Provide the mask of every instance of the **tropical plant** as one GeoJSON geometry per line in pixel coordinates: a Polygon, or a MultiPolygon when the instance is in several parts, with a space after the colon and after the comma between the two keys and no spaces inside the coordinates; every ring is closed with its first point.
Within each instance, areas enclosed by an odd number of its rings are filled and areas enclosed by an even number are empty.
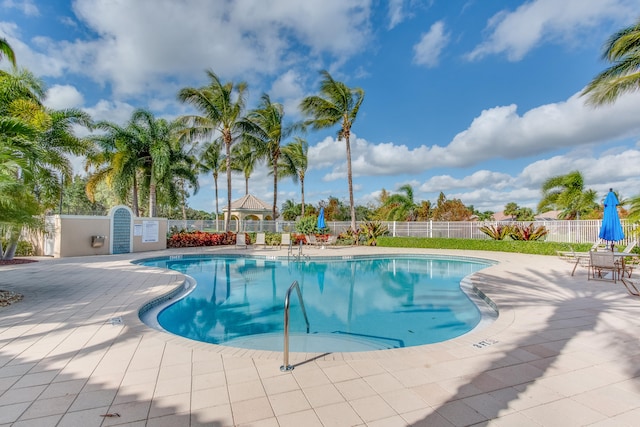
{"type": "Polygon", "coordinates": [[[557,209],[562,211],[558,218],[570,220],[577,219],[595,209],[598,205],[596,201],[597,193],[593,190],[584,188],[584,180],[580,171],[573,171],[565,175],[554,176],[546,180],[542,186],[542,191],[543,195],[538,205],[538,212],[544,212],[557,209]]]}
{"type": "Polygon", "coordinates": [[[491,238],[495,240],[503,240],[511,234],[512,230],[512,225],[498,224],[496,225],[486,225],[479,228],[479,230],[491,238]]]}
{"type": "Polygon", "coordinates": [[[351,129],[355,121],[361,105],[364,99],[364,91],[360,88],[349,88],[343,83],[334,80],[327,70],[321,71],[322,78],[320,86],[320,95],[310,96],[303,99],[300,105],[300,109],[305,116],[311,117],[304,123],[317,130],[331,127],[339,123],[341,127],[338,133],[338,140],[344,139],[346,148],[347,173],[349,196],[349,202],[352,230],[356,231],[356,217],[354,199],[350,141],[351,129]]]}
{"type": "Polygon", "coordinates": [[[515,219],[516,215],[518,211],[519,207],[515,202],[510,202],[505,205],[503,212],[505,216],[506,215],[511,216],[512,219],[515,219]]]}
{"type": "Polygon", "coordinates": [[[307,216],[303,217],[296,221],[295,226],[295,230],[299,233],[307,235],[310,234],[315,234],[319,232],[317,228],[317,218],[313,216],[307,216]]]}
{"type": "Polygon", "coordinates": [[[214,180],[216,215],[219,214],[218,198],[218,180],[219,174],[223,169],[224,164],[226,164],[225,157],[222,153],[222,142],[220,139],[216,139],[205,146],[200,156],[200,170],[203,172],[211,172],[214,180]]]}
{"type": "Polygon", "coordinates": [[[248,140],[244,140],[234,145],[231,151],[231,167],[233,171],[241,172],[243,174],[245,181],[245,195],[249,195],[249,179],[259,158],[258,153],[253,147],[248,140]]]}
{"type": "Polygon", "coordinates": [[[0,38],[0,58],[1,60],[4,56],[5,57],[12,63],[13,67],[16,67],[16,59],[15,54],[13,50],[5,38],[0,38]]]}
{"type": "Polygon", "coordinates": [[[304,182],[308,165],[308,149],[309,149],[307,141],[299,137],[294,137],[293,141],[282,148],[282,153],[281,164],[279,168],[279,173],[283,176],[290,176],[294,183],[300,182],[301,192],[301,216],[305,216],[305,201],[304,182]]]}
{"type": "Polygon", "coordinates": [[[406,184],[400,187],[400,190],[405,192],[405,194],[396,193],[387,197],[383,205],[383,207],[387,209],[387,220],[396,221],[415,221],[417,218],[417,213],[418,205],[414,202],[412,185],[406,184]]]}
{"type": "Polygon", "coordinates": [[[185,116],[181,118],[185,124],[191,127],[193,137],[209,138],[217,131],[220,135],[225,148],[227,181],[227,215],[225,215],[225,230],[229,232],[232,193],[231,174],[231,146],[238,139],[242,132],[242,115],[244,110],[247,85],[243,82],[235,84],[231,82],[223,83],[213,71],[207,70],[207,76],[209,80],[209,85],[198,88],[182,88],[178,94],[178,100],[191,105],[201,112],[201,116],[195,115],[185,116]]]}
{"type": "Polygon", "coordinates": [[[378,237],[388,234],[388,226],[384,225],[377,221],[369,221],[360,225],[360,235],[363,235],[367,245],[370,246],[376,246],[378,237]]]}
{"type": "Polygon", "coordinates": [[[634,24],[622,29],[611,36],[604,45],[602,57],[612,65],[598,75],[586,86],[580,95],[587,96],[587,102],[595,106],[613,103],[618,97],[624,93],[637,91],[640,87],[640,19],[634,24]]]}
{"type": "Polygon", "coordinates": [[[272,102],[268,94],[262,94],[260,105],[255,109],[247,113],[245,125],[245,135],[257,151],[257,156],[266,159],[268,164],[271,168],[271,173],[273,177],[273,192],[274,196],[273,205],[273,218],[276,219],[277,209],[277,184],[282,175],[277,172],[280,166],[280,160],[282,153],[282,141],[288,137],[296,130],[302,127],[298,124],[292,124],[286,125],[284,122],[285,113],[282,104],[272,102]]]}
{"type": "Polygon", "coordinates": [[[532,223],[528,225],[517,224],[512,226],[509,234],[512,239],[522,241],[533,241],[540,240],[549,233],[545,226],[536,226],[532,223]]]}
{"type": "Polygon", "coordinates": [[[9,243],[5,250],[0,249],[3,258],[10,259],[14,256],[18,244],[18,240],[23,228],[39,228],[42,224],[37,216],[60,200],[62,181],[61,175],[71,177],[71,164],[67,156],[73,154],[80,155],[85,153],[88,145],[72,133],[72,125],[78,124],[89,126],[90,120],[86,114],[76,110],[67,110],[59,111],[45,108],[41,103],[45,92],[44,84],[27,70],[18,70],[14,69],[12,73],[0,71],[0,188],[0,232],[9,243]]]}
{"type": "Polygon", "coordinates": [[[89,179],[87,183],[87,193],[91,201],[95,200],[96,191],[101,183],[107,183],[120,203],[125,203],[129,200],[132,211],[136,217],[140,216],[139,187],[142,145],[131,128],[131,119],[125,127],[106,121],[102,121],[95,124],[95,128],[103,132],[89,136],[96,148],[85,158],[85,169],[89,174],[89,179]]]}

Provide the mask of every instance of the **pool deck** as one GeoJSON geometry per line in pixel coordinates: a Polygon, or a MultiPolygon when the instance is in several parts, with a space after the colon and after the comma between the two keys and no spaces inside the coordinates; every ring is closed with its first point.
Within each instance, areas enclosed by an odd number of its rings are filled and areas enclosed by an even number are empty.
{"type": "Polygon", "coordinates": [[[286,250],[219,248],[163,251],[124,255],[47,259],[31,264],[0,266],[0,289],[24,293],[24,300],[0,309],[0,426],[265,426],[520,426],[637,426],[640,422],[640,298],[629,296],[621,283],[588,281],[586,268],[571,276],[571,265],[555,257],[467,251],[413,250],[365,247],[307,248],[304,253],[310,256],[339,256],[361,254],[425,253],[463,255],[495,260],[500,262],[471,276],[471,281],[498,305],[501,314],[493,324],[448,342],[401,349],[357,353],[291,354],[292,371],[281,373],[282,353],[239,349],[194,342],[150,329],[137,318],[138,309],[146,302],[179,286],[183,279],[180,274],[131,264],[130,260],[179,253],[253,253],[257,255],[286,256],[286,250]]]}

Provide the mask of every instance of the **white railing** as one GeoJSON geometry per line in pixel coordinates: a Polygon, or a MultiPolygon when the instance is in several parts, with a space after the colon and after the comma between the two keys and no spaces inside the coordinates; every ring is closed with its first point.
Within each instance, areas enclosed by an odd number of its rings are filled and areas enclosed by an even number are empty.
{"type": "MultiPolygon", "coordinates": [[[[458,222],[418,221],[414,222],[380,221],[389,228],[389,236],[410,237],[470,238],[475,239],[487,239],[490,238],[480,231],[480,227],[487,225],[512,224],[544,226],[549,232],[544,240],[549,241],[575,243],[591,243],[597,240],[602,220],[582,220],[572,221],[556,220],[558,221],[508,222],[486,221],[458,222]]],[[[231,222],[231,231],[236,232],[240,230],[248,232],[295,232],[295,221],[252,221],[246,220],[241,223],[236,221],[231,222]]],[[[199,220],[169,220],[169,231],[173,228],[178,229],[220,232],[224,230],[224,220],[215,221],[199,220]]],[[[340,234],[350,228],[350,221],[329,221],[325,223],[332,234],[340,234]]],[[[629,240],[635,238],[636,225],[622,219],[622,224],[625,236],[624,245],[629,240]]]]}

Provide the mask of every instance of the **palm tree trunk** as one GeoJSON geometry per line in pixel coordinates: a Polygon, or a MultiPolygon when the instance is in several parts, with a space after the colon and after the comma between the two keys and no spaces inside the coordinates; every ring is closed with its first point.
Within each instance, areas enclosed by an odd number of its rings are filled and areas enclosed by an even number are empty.
{"type": "Polygon", "coordinates": [[[305,208],[304,195],[304,177],[300,177],[301,189],[301,217],[304,217],[305,208]]]}
{"type": "Polygon", "coordinates": [[[132,199],[132,208],[133,212],[136,217],[139,217],[138,193],[137,183],[137,179],[135,175],[135,173],[133,177],[132,199]]]}
{"type": "Polygon", "coordinates": [[[186,209],[186,195],[185,184],[184,179],[181,178],[180,180],[182,191],[182,212],[183,220],[185,221],[187,220],[186,209]]]}
{"type": "Polygon", "coordinates": [[[273,165],[274,185],[273,184],[274,191],[274,195],[272,213],[274,222],[276,220],[277,200],[277,156],[276,158],[275,156],[273,165]]]}
{"type": "Polygon", "coordinates": [[[344,134],[346,145],[347,164],[348,186],[350,205],[351,224],[351,228],[355,233],[356,229],[356,221],[354,200],[353,189],[352,168],[351,161],[350,134],[349,130],[345,130],[344,134]]]}
{"type": "Polygon", "coordinates": [[[213,175],[214,179],[215,197],[215,213],[216,227],[216,231],[218,231],[218,217],[219,213],[218,192],[218,175],[219,174],[215,173],[213,175]]]}
{"type": "Polygon", "coordinates": [[[153,218],[156,216],[156,184],[154,179],[152,176],[151,181],[149,188],[149,208],[148,217],[153,218]]]}
{"type": "Polygon", "coordinates": [[[227,233],[230,229],[231,203],[231,193],[232,189],[231,178],[231,157],[230,152],[231,140],[225,136],[226,160],[227,187],[227,212],[225,215],[225,230],[227,233]]]}

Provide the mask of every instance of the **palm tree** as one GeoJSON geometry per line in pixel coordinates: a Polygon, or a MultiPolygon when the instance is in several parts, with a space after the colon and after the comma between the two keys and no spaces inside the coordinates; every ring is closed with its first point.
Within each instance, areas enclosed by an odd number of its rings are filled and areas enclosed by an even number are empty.
{"type": "Polygon", "coordinates": [[[177,160],[171,156],[177,154],[172,151],[173,140],[181,122],[176,121],[171,123],[164,119],[156,119],[150,111],[139,109],[132,114],[130,129],[139,143],[138,157],[143,171],[143,185],[148,191],[148,217],[155,217],[157,213],[157,187],[159,182],[171,176],[171,164],[177,160]]]}
{"type": "Polygon", "coordinates": [[[308,151],[309,147],[307,141],[304,139],[296,136],[292,142],[283,147],[282,152],[282,159],[280,167],[281,173],[280,171],[281,176],[291,176],[294,183],[300,182],[301,190],[301,216],[304,217],[305,211],[305,203],[304,182],[308,164],[308,151]]]}
{"type": "Polygon", "coordinates": [[[6,40],[5,38],[0,38],[0,58],[1,60],[3,56],[6,56],[8,60],[12,63],[13,67],[16,67],[16,61],[15,54],[13,50],[6,40]]]}
{"type": "Polygon", "coordinates": [[[594,190],[588,189],[584,190],[584,180],[580,171],[573,171],[565,175],[555,176],[548,179],[544,182],[542,188],[543,196],[538,205],[538,212],[543,212],[556,209],[562,210],[558,218],[567,219],[578,219],[597,207],[597,194],[594,190]]]}
{"type": "Polygon", "coordinates": [[[405,184],[399,188],[406,194],[395,193],[386,198],[383,206],[388,208],[388,216],[387,220],[402,221],[416,221],[416,211],[418,207],[413,198],[413,189],[411,185],[405,184]]]}
{"type": "Polygon", "coordinates": [[[613,64],[594,78],[580,94],[588,97],[587,102],[595,106],[612,103],[622,94],[640,89],[640,19],[634,24],[622,29],[611,36],[604,46],[602,58],[613,64]]]}
{"type": "Polygon", "coordinates": [[[218,177],[221,170],[222,172],[224,163],[226,163],[225,158],[221,151],[222,147],[222,142],[220,139],[216,139],[205,146],[200,156],[199,168],[203,172],[212,172],[214,183],[215,192],[216,220],[219,212],[218,199],[218,177]]]}
{"type": "Polygon", "coordinates": [[[229,231],[230,221],[232,189],[231,180],[231,146],[238,137],[242,130],[240,124],[245,104],[246,83],[242,82],[235,84],[231,82],[223,84],[213,71],[207,70],[207,75],[210,81],[209,85],[199,88],[184,88],[179,91],[178,99],[193,106],[203,114],[202,116],[192,115],[181,118],[185,124],[191,126],[194,135],[207,138],[212,136],[214,132],[219,132],[225,147],[227,180],[227,213],[225,217],[225,231],[229,231]]]}
{"type": "Polygon", "coordinates": [[[45,154],[41,147],[34,143],[38,135],[38,129],[16,118],[0,116],[0,235],[7,238],[8,244],[6,248],[3,247],[0,238],[0,259],[7,260],[14,257],[21,231],[24,227],[35,228],[38,224],[36,217],[41,211],[41,207],[33,194],[32,185],[34,175],[31,167],[33,159],[45,154]]]}
{"type": "Polygon", "coordinates": [[[249,179],[258,160],[258,153],[252,146],[248,140],[243,140],[243,141],[233,146],[231,153],[232,158],[231,161],[231,170],[243,173],[245,180],[245,195],[249,195],[249,179]]]}
{"type": "Polygon", "coordinates": [[[94,200],[96,191],[100,182],[106,182],[115,194],[119,203],[123,203],[130,198],[132,211],[136,217],[140,217],[139,200],[139,183],[140,158],[139,154],[141,150],[140,143],[128,125],[123,127],[111,122],[102,121],[95,124],[95,128],[105,132],[90,137],[96,146],[95,150],[86,156],[85,170],[90,172],[87,187],[87,193],[91,201],[94,200]]]}
{"type": "Polygon", "coordinates": [[[306,123],[316,130],[327,128],[339,123],[342,124],[338,133],[338,140],[345,139],[347,162],[347,173],[350,203],[351,226],[352,230],[356,231],[356,217],[354,201],[351,158],[350,137],[351,129],[355,121],[360,107],[364,99],[364,91],[360,88],[349,88],[343,83],[335,81],[327,71],[323,69],[319,96],[311,96],[303,99],[300,105],[301,112],[310,118],[306,123]]]}
{"type": "Polygon", "coordinates": [[[279,162],[282,147],[281,144],[282,140],[287,138],[293,131],[301,127],[300,125],[286,125],[283,123],[285,113],[282,104],[272,102],[268,94],[263,94],[261,98],[261,102],[257,109],[250,111],[247,115],[245,125],[245,129],[246,137],[255,148],[259,156],[265,158],[272,169],[271,173],[273,176],[273,190],[274,196],[272,210],[273,219],[276,220],[277,208],[277,183],[280,176],[278,172],[279,162]]]}

